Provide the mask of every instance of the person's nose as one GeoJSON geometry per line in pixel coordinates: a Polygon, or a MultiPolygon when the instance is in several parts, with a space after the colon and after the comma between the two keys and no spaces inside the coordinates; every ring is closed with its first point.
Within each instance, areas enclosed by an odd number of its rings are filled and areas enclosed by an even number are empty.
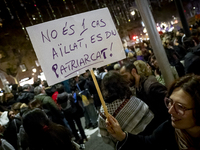
{"type": "Polygon", "coordinates": [[[168,109],[168,113],[171,114],[176,114],[175,105],[174,104],[168,109]]]}

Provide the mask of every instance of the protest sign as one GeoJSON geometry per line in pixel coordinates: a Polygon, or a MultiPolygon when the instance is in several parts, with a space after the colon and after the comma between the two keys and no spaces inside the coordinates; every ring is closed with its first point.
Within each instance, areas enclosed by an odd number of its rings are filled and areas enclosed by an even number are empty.
{"type": "Polygon", "coordinates": [[[45,75],[46,78],[49,85],[52,85],[83,73],[88,69],[91,70],[91,68],[96,68],[115,62],[124,59],[125,55],[121,40],[116,29],[111,16],[107,7],[102,9],[100,9],[62,18],[55,20],[43,23],[26,28],[31,40],[32,44],[45,75]]]}

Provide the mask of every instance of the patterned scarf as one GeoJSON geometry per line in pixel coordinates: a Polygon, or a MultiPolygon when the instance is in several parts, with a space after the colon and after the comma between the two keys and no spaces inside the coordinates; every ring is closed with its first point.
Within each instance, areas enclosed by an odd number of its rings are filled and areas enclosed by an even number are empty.
{"type": "MultiPolygon", "coordinates": [[[[153,113],[149,110],[148,106],[142,101],[134,96],[133,95],[130,99],[122,100],[115,100],[114,102],[110,103],[106,103],[107,109],[108,109],[108,113],[114,116],[118,121],[122,129],[123,130],[136,135],[143,131],[146,127],[151,121],[154,117],[153,113]]],[[[114,147],[117,141],[109,134],[106,128],[106,124],[105,121],[106,117],[105,117],[103,108],[101,106],[99,117],[99,125],[100,133],[105,143],[112,145],[114,147]]]]}
{"type": "Polygon", "coordinates": [[[178,144],[179,150],[199,150],[200,148],[200,141],[197,142],[199,143],[195,143],[191,136],[184,130],[176,129],[175,130],[175,134],[176,140],[178,144]]]}

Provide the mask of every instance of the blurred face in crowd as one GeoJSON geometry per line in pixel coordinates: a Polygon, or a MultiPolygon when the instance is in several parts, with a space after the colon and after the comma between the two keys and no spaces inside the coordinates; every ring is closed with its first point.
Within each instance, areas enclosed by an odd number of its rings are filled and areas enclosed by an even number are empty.
{"type": "Polygon", "coordinates": [[[77,76],[73,79],[77,82],[79,81],[79,77],[77,76]]]}
{"type": "Polygon", "coordinates": [[[15,113],[12,111],[10,111],[9,114],[9,118],[12,119],[15,117],[15,113]]]}
{"type": "Polygon", "coordinates": [[[151,65],[155,67],[156,69],[159,68],[158,63],[156,59],[151,58],[151,65]]]}
{"type": "Polygon", "coordinates": [[[186,92],[180,88],[176,88],[171,95],[170,98],[173,102],[173,105],[172,103],[170,108],[168,108],[169,115],[170,114],[171,114],[171,118],[172,126],[175,128],[179,129],[192,130],[196,128],[197,128],[197,126],[195,122],[195,119],[193,113],[194,109],[194,101],[190,95],[186,92]],[[180,114],[178,113],[179,109],[180,110],[184,113],[180,114]]]}
{"type": "Polygon", "coordinates": [[[131,72],[127,71],[124,65],[120,70],[120,73],[128,80],[129,84],[130,88],[131,87],[135,85],[135,79],[131,72]]]}

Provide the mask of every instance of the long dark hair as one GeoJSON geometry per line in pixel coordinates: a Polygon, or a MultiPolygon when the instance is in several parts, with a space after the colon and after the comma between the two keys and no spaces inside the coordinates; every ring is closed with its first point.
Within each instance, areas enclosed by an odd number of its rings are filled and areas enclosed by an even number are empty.
{"type": "Polygon", "coordinates": [[[23,124],[24,128],[30,139],[30,143],[37,149],[50,150],[60,149],[58,150],[73,150],[74,148],[73,144],[71,143],[71,139],[69,131],[63,126],[52,122],[48,119],[45,113],[41,110],[37,108],[36,108],[32,110],[29,110],[23,114],[22,119],[23,117],[23,124]]]}
{"type": "Polygon", "coordinates": [[[110,103],[112,103],[114,100],[119,99],[123,100],[124,99],[129,99],[131,95],[131,92],[128,85],[128,81],[120,74],[117,72],[113,71],[109,71],[104,77],[102,81],[102,91],[104,98],[105,102],[110,103]]]}
{"type": "Polygon", "coordinates": [[[176,88],[180,88],[186,92],[191,96],[194,101],[195,109],[194,114],[193,114],[196,120],[196,124],[199,125],[200,125],[200,76],[195,75],[193,74],[189,74],[191,75],[187,75],[180,78],[173,83],[170,88],[167,95],[169,97],[173,92],[176,88]]]}

